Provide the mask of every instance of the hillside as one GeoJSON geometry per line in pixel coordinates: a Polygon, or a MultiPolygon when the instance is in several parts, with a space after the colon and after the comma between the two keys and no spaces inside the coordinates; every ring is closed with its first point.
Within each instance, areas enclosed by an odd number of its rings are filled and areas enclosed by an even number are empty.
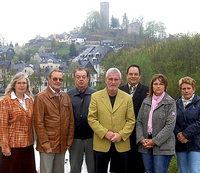
{"type": "Polygon", "coordinates": [[[136,40],[135,37],[135,35],[127,35],[127,34],[126,30],[118,29],[110,29],[106,30],[96,30],[93,32],[87,35],[87,41],[95,41],[99,40],[97,41],[104,40],[114,40],[115,45],[117,45],[119,43],[123,43],[121,42],[127,43],[134,44],[136,40]]]}

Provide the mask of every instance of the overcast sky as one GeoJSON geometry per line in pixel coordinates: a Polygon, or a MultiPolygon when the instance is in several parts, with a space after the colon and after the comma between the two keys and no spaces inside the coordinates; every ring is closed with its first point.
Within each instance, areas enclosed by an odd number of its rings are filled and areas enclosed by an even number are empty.
{"type": "Polygon", "coordinates": [[[143,16],[145,22],[152,21],[159,21],[163,22],[166,28],[166,32],[171,34],[192,32],[195,33],[200,33],[199,14],[199,0],[193,0],[188,1],[178,0],[120,0],[122,1],[110,0],[105,1],[99,0],[30,0],[1,0],[0,7],[0,30],[1,38],[4,37],[6,42],[10,43],[11,40],[13,44],[18,43],[21,45],[28,42],[28,40],[35,38],[38,35],[45,37],[55,33],[60,34],[64,32],[68,32],[75,27],[81,27],[86,20],[88,12],[95,10],[100,11],[100,2],[109,2],[109,20],[112,16],[118,18],[121,24],[124,13],[126,13],[129,20],[143,16]]]}

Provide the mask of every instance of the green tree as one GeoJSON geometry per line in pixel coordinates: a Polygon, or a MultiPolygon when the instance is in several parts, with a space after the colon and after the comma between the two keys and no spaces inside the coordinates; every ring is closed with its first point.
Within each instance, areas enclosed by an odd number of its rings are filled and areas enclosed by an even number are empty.
{"type": "MultiPolygon", "coordinates": [[[[198,47],[200,46],[200,36],[199,34],[193,35],[182,35],[178,34],[174,39],[171,39],[165,40],[158,44],[155,44],[150,47],[146,49],[148,57],[149,57],[152,63],[152,68],[154,69],[155,73],[161,73],[165,74],[168,79],[168,93],[173,97],[176,99],[181,95],[179,90],[178,81],[178,80],[184,76],[196,77],[199,73],[198,69],[200,68],[200,52],[198,47]]],[[[197,88],[199,84],[197,82],[197,88]]]]}
{"type": "Polygon", "coordinates": [[[126,71],[128,66],[134,63],[140,66],[141,67],[142,75],[141,82],[147,85],[149,85],[149,82],[154,73],[152,70],[152,66],[151,61],[148,57],[144,49],[134,49],[130,51],[125,49],[123,49],[116,53],[112,53],[107,56],[109,57],[105,59],[103,63],[103,66],[106,72],[110,67],[116,67],[121,71],[122,75],[122,83],[120,84],[124,84],[127,82],[126,77],[126,71]]]}
{"type": "Polygon", "coordinates": [[[19,62],[19,57],[15,55],[14,56],[12,60],[12,62],[16,63],[19,62]]]}
{"type": "Polygon", "coordinates": [[[92,11],[88,13],[88,16],[86,22],[88,29],[89,27],[90,32],[92,32],[97,29],[100,29],[102,24],[102,20],[99,12],[97,11],[92,11]]]}
{"type": "Polygon", "coordinates": [[[127,29],[128,25],[129,25],[129,21],[127,16],[125,12],[123,16],[121,28],[123,29],[127,29]]]}
{"type": "Polygon", "coordinates": [[[115,18],[112,16],[111,21],[111,28],[116,28],[120,26],[119,21],[119,19],[115,18]]]}
{"type": "Polygon", "coordinates": [[[152,37],[160,39],[166,38],[166,31],[165,33],[166,27],[163,25],[165,24],[159,21],[160,22],[153,21],[149,21],[151,22],[147,22],[145,31],[144,32],[146,36],[146,38],[150,38],[152,37]]]}
{"type": "Polygon", "coordinates": [[[38,72],[39,73],[35,72],[29,76],[30,84],[32,88],[32,89],[36,89],[40,88],[42,82],[41,79],[40,74],[41,70],[39,68],[38,72]]]}
{"type": "Polygon", "coordinates": [[[76,52],[76,47],[74,43],[73,42],[70,46],[70,50],[69,57],[71,58],[77,55],[76,52]]]}

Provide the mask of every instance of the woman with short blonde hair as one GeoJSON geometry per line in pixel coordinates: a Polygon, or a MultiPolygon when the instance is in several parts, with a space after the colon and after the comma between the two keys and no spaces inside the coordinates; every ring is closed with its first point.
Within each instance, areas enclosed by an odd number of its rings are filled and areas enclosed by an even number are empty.
{"type": "Polygon", "coordinates": [[[179,172],[180,173],[188,173],[199,172],[200,170],[200,136],[200,98],[199,96],[195,94],[196,81],[192,78],[187,76],[180,79],[179,82],[180,89],[182,93],[182,97],[181,95],[176,102],[177,112],[177,116],[176,125],[174,131],[174,133],[176,137],[176,151],[177,161],[179,172]]]}

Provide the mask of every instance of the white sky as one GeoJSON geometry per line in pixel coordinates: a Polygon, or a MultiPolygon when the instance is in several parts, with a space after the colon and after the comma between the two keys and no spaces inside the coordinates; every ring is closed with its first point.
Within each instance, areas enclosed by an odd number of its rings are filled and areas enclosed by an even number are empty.
{"type": "MultiPolygon", "coordinates": [[[[86,20],[87,14],[88,13],[94,10],[100,11],[100,2],[104,2],[104,0],[34,0],[1,0],[0,5],[0,31],[1,37],[4,37],[6,42],[10,43],[11,40],[13,44],[18,43],[21,45],[28,42],[28,40],[35,38],[38,35],[45,37],[55,33],[60,34],[64,32],[68,32],[75,27],[81,27],[86,20]]],[[[112,16],[118,18],[121,24],[123,15],[126,13],[129,21],[140,16],[144,17],[145,22],[152,21],[159,21],[163,22],[166,28],[166,32],[171,34],[192,32],[195,33],[200,33],[199,15],[199,0],[193,0],[188,1],[180,0],[130,0],[105,0],[105,2],[109,2],[109,9],[110,13],[109,20],[112,16]]]]}

